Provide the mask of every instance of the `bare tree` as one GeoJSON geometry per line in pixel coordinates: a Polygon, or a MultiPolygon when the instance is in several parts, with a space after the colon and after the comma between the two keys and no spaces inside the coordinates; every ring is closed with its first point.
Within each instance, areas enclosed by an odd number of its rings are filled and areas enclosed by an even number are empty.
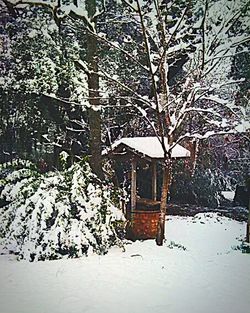
{"type": "MultiPolygon", "coordinates": [[[[217,3],[199,2],[195,8],[191,3],[184,2],[170,1],[166,4],[160,1],[129,1],[123,0],[130,12],[130,18],[139,21],[143,40],[143,44],[147,58],[148,75],[151,82],[152,98],[147,99],[155,109],[157,120],[155,131],[161,143],[164,154],[164,163],[161,202],[161,212],[158,230],[157,244],[162,245],[164,236],[164,226],[167,207],[167,196],[171,182],[172,170],[172,162],[171,151],[177,143],[190,139],[198,140],[212,136],[233,133],[243,129],[246,116],[246,111],[239,112],[239,108],[234,105],[233,92],[226,86],[235,86],[238,82],[227,78],[230,71],[231,58],[235,53],[235,47],[239,46],[250,39],[244,32],[246,21],[243,16],[246,12],[247,1],[228,3],[227,11],[220,15],[214,16],[222,7],[222,1],[217,3]],[[179,4],[179,17],[174,21],[170,11],[179,4]],[[180,71],[173,77],[173,71],[177,66],[178,60],[181,64],[180,71]],[[235,23],[239,23],[240,32],[235,34],[232,30],[235,23]],[[167,137],[168,147],[163,138],[167,137]],[[191,127],[186,127],[191,121],[191,127]],[[196,15],[196,9],[200,10],[196,15]]],[[[143,115],[147,118],[147,111],[143,115]]]]}

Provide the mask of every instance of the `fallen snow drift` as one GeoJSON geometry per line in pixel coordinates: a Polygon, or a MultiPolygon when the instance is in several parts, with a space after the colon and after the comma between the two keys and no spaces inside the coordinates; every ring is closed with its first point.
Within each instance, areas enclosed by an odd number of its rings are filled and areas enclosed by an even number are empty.
{"type": "Polygon", "coordinates": [[[169,217],[166,223],[167,240],[163,247],[157,247],[153,240],[128,244],[124,253],[119,248],[112,248],[108,254],[104,256],[93,255],[79,259],[38,262],[31,263],[23,261],[19,262],[14,260],[12,256],[0,256],[0,274],[1,288],[0,295],[0,313],[67,313],[71,312],[106,313],[128,313],[181,313],[185,312],[200,313],[212,312],[217,313],[228,312],[249,313],[250,301],[249,293],[250,285],[250,255],[231,248],[239,244],[245,233],[245,224],[211,213],[197,215],[193,217],[169,217]]]}

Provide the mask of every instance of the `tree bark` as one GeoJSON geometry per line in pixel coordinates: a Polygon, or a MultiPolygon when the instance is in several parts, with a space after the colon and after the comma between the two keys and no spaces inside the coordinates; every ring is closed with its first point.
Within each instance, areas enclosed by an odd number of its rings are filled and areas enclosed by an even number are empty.
{"type": "MultiPolygon", "coordinates": [[[[89,102],[91,106],[88,110],[89,123],[90,135],[90,164],[94,172],[100,179],[104,178],[102,167],[101,148],[101,114],[99,108],[99,77],[97,73],[98,71],[98,59],[97,61],[98,49],[97,40],[95,36],[88,32],[87,39],[87,60],[90,72],[88,75],[88,81],[89,95],[90,99],[89,102]]],[[[89,18],[91,18],[95,15],[96,11],[96,0],[88,0],[86,1],[89,18]]]]}
{"type": "Polygon", "coordinates": [[[162,187],[161,198],[160,209],[160,213],[158,225],[156,241],[156,244],[160,246],[163,245],[164,236],[165,232],[165,220],[167,209],[167,198],[169,190],[171,179],[172,165],[171,160],[167,163],[169,164],[164,164],[163,170],[162,187]]]}
{"type": "Polygon", "coordinates": [[[89,122],[90,136],[89,146],[90,148],[90,164],[93,171],[100,179],[104,179],[104,176],[102,168],[101,147],[101,119],[100,112],[96,111],[91,108],[88,111],[89,122]]]}

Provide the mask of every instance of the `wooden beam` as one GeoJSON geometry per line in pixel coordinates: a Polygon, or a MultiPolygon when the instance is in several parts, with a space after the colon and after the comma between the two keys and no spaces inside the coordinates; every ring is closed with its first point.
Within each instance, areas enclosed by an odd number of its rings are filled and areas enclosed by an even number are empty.
{"type": "Polygon", "coordinates": [[[156,162],[154,161],[153,160],[151,165],[152,171],[152,198],[155,202],[157,199],[157,171],[156,162]]]}
{"type": "Polygon", "coordinates": [[[131,165],[131,212],[135,211],[136,207],[136,175],[137,177],[136,168],[136,161],[137,160],[133,159],[131,165]]]}

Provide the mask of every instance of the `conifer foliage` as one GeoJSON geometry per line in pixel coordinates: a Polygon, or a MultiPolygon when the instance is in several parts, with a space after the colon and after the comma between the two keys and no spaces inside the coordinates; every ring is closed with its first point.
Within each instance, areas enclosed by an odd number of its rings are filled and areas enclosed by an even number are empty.
{"type": "Polygon", "coordinates": [[[6,174],[0,183],[3,187],[0,198],[6,202],[0,209],[0,243],[7,249],[17,254],[19,258],[32,261],[36,260],[57,259],[63,256],[72,257],[79,257],[90,253],[105,254],[112,245],[121,245],[121,240],[118,235],[117,226],[120,220],[122,226],[123,215],[115,205],[117,197],[112,186],[102,183],[92,172],[88,163],[84,161],[61,171],[40,174],[31,163],[23,162],[14,164],[14,169],[10,170],[6,164],[2,165],[1,172],[6,174]]]}

